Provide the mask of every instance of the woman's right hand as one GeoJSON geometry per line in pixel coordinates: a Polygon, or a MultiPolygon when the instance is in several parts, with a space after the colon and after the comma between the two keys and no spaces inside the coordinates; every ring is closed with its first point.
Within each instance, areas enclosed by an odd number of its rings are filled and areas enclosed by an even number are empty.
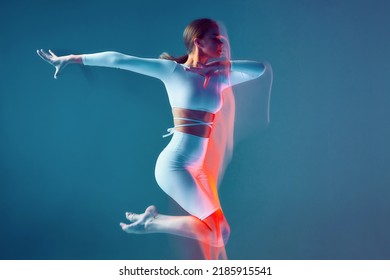
{"type": "Polygon", "coordinates": [[[58,56],[54,54],[51,50],[48,50],[48,53],[44,51],[41,49],[42,50],[37,50],[37,54],[44,60],[50,64],[55,67],[55,71],[54,78],[57,79],[58,75],[63,69],[67,65],[71,62],[71,60],[70,56],[58,56]]]}

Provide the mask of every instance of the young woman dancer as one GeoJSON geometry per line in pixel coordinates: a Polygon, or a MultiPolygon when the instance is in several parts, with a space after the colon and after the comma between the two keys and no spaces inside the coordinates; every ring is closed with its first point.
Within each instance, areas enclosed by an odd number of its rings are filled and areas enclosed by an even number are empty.
{"type": "Polygon", "coordinates": [[[143,214],[137,214],[126,212],[126,217],[130,223],[120,223],[121,228],[128,233],[167,233],[186,237],[198,240],[203,244],[202,249],[206,259],[227,259],[225,246],[230,234],[230,227],[222,211],[218,196],[216,183],[204,167],[206,152],[209,145],[209,138],[213,131],[213,123],[215,115],[221,108],[223,99],[223,90],[232,86],[261,76],[265,70],[265,64],[253,61],[231,61],[226,57],[227,37],[222,35],[221,29],[217,22],[209,19],[198,19],[191,22],[186,28],[183,34],[187,55],[179,58],[174,58],[165,53],[158,59],[140,58],[112,51],[90,54],[78,55],[56,56],[52,51],[46,52],[42,50],[36,51],[40,57],[55,67],[54,79],[69,63],[77,63],[90,66],[98,66],[118,68],[128,70],[160,79],[165,85],[172,110],[174,122],[174,126],[166,136],[172,135],[172,139],[159,156],[156,165],[155,174],[158,185],[184,209],[191,215],[185,216],[171,216],[159,214],[155,206],[148,206],[143,214]]]}

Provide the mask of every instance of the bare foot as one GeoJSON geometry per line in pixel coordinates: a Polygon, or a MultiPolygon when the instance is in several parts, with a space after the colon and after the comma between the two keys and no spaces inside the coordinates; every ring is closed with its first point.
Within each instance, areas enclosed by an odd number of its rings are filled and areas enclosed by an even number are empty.
{"type": "Polygon", "coordinates": [[[132,212],[126,212],[126,218],[131,222],[130,224],[120,223],[120,225],[125,232],[138,234],[147,233],[146,229],[148,224],[155,219],[155,218],[158,214],[157,208],[154,205],[147,207],[144,213],[140,214],[130,213],[132,212]]]}

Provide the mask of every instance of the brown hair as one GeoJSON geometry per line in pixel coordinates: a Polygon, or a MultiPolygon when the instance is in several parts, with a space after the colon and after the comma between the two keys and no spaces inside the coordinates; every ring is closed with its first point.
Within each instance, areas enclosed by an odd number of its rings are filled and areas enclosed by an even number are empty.
{"type": "Polygon", "coordinates": [[[179,63],[184,63],[188,60],[188,55],[193,51],[194,45],[194,39],[197,38],[202,39],[205,34],[213,27],[218,27],[217,22],[208,18],[203,18],[194,20],[188,24],[183,33],[184,44],[186,48],[187,54],[177,58],[172,56],[165,52],[161,54],[159,58],[164,59],[177,61],[175,62],[179,63]]]}

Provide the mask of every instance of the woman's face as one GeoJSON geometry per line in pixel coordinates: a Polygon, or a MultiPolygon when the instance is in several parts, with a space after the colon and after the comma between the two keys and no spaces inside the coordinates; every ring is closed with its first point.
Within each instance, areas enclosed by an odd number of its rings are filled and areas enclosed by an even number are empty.
{"type": "Polygon", "coordinates": [[[211,58],[216,58],[221,57],[221,56],[223,52],[224,37],[220,35],[218,27],[213,27],[206,33],[202,39],[199,39],[199,43],[198,46],[202,51],[203,54],[211,58]]]}

